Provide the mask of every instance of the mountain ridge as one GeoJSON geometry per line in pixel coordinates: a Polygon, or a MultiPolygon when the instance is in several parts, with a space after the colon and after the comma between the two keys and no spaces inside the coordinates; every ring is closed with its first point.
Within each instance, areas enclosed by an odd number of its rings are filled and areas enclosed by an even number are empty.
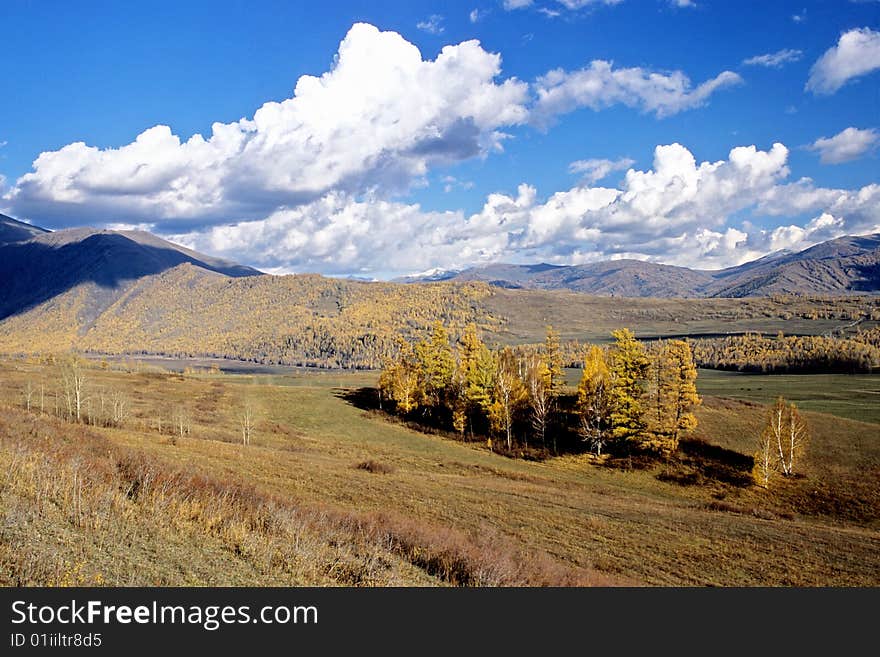
{"type": "Polygon", "coordinates": [[[0,245],[22,241],[51,232],[46,229],[23,222],[14,219],[0,213],[0,245]]]}
{"type": "Polygon", "coordinates": [[[192,264],[206,275],[223,275],[233,277],[263,275],[258,270],[190,250],[143,231],[117,231],[84,227],[55,231],[46,231],[35,226],[30,237],[19,233],[20,239],[0,243],[0,279],[4,283],[0,291],[0,320],[53,300],[73,289],[82,291],[80,313],[86,325],[108,307],[136,281],[186,263],[192,264]]]}
{"type": "Polygon", "coordinates": [[[880,233],[870,235],[841,237],[818,244],[798,252],[783,250],[740,265],[719,270],[703,270],[631,259],[610,260],[578,265],[553,265],[546,263],[523,265],[501,263],[450,271],[445,275],[435,271],[425,278],[414,276],[399,278],[397,282],[410,283],[444,280],[451,281],[482,281],[494,286],[511,289],[568,290],[601,296],[676,298],[688,298],[765,296],[775,294],[843,294],[880,292],[880,233]]]}

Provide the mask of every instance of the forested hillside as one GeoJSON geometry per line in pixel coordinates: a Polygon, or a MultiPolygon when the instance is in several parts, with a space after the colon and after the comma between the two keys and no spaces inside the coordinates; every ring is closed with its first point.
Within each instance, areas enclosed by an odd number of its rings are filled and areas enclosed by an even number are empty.
{"type": "Polygon", "coordinates": [[[465,325],[475,323],[491,345],[534,343],[542,340],[548,323],[557,327],[566,345],[566,357],[575,362],[581,358],[573,341],[607,341],[611,331],[622,326],[631,327],[639,338],[711,335],[743,332],[822,334],[850,324],[880,320],[880,297],[827,298],[779,297],[748,299],[644,299],[620,300],[561,291],[506,290],[480,282],[443,282],[413,285],[332,279],[316,275],[229,277],[186,263],[158,274],[142,277],[117,293],[106,307],[95,308],[95,301],[105,290],[97,282],[85,282],[31,309],[0,322],[0,353],[36,353],[74,349],[106,354],[145,353],[175,356],[213,356],[267,363],[342,368],[378,368],[399,334],[410,340],[439,320],[448,325],[454,340],[465,325]]]}

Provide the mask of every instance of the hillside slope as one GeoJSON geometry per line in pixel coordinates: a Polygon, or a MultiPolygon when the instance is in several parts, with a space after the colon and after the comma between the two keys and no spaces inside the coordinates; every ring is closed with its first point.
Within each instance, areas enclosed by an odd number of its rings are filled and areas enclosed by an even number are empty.
{"type": "Polygon", "coordinates": [[[593,296],[561,290],[526,290],[497,288],[482,282],[441,282],[417,285],[360,282],[308,275],[229,277],[186,264],[133,282],[94,317],[89,310],[95,293],[90,284],[76,287],[36,307],[0,322],[0,353],[37,353],[77,348],[98,353],[121,354],[151,353],[176,357],[211,356],[267,363],[329,367],[379,367],[400,335],[412,340],[422,338],[437,319],[451,326],[454,340],[465,323],[475,322],[491,344],[505,344],[542,341],[548,324],[556,326],[564,339],[607,340],[611,330],[627,325],[643,337],[684,334],[711,334],[748,331],[821,333],[851,323],[853,318],[880,314],[880,298],[868,297],[834,300],[811,300],[792,297],[732,299],[635,299],[623,305],[617,298],[593,296]]]}
{"type": "Polygon", "coordinates": [[[39,232],[24,240],[0,244],[0,279],[5,283],[0,289],[0,319],[23,312],[44,302],[56,300],[72,289],[80,292],[79,324],[87,324],[94,319],[138,279],[160,273],[184,263],[192,264],[205,274],[214,273],[235,277],[260,275],[257,270],[200,254],[141,231],[115,231],[79,228],[52,232],[39,232]]]}
{"type": "Polygon", "coordinates": [[[849,236],[822,243],[800,252],[754,262],[714,274],[715,282],[706,289],[710,295],[720,297],[738,297],[784,293],[803,294],[880,293],[880,234],[865,236],[849,236]]]}

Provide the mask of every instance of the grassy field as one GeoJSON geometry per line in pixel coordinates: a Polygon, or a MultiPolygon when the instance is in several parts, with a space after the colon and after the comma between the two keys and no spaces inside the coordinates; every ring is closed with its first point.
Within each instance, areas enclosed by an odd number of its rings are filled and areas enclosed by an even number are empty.
{"type": "Polygon", "coordinates": [[[494,455],[486,446],[416,432],[379,413],[360,410],[346,400],[346,390],[372,384],[375,374],[315,373],[186,376],[171,373],[88,370],[89,389],[122,391],[131,401],[131,416],[121,429],[72,425],[37,410],[22,410],[26,383],[52,389],[58,376],[54,367],[19,361],[0,364],[0,498],[4,515],[0,538],[0,583],[13,583],[397,585],[490,584],[880,585],[880,426],[807,411],[814,438],[800,476],[768,492],[743,484],[744,472],[764,410],[753,401],[706,396],[696,437],[675,460],[640,469],[600,466],[586,456],[565,456],[537,463],[494,455]],[[256,430],[250,446],[240,445],[239,414],[246,398],[258,408],[256,430]],[[182,438],[171,435],[172,415],[184,406],[192,429],[182,438]]]}
{"type": "Polygon", "coordinates": [[[768,375],[710,370],[699,370],[700,392],[705,395],[729,397],[769,404],[780,395],[798,404],[800,408],[859,421],[880,424],[880,374],[866,375],[811,374],[805,375],[768,375]]]}
{"type": "MultiPolygon", "coordinates": [[[[780,395],[789,401],[795,402],[802,409],[872,424],[880,424],[880,374],[816,374],[796,375],[743,373],[700,368],[698,378],[699,393],[704,396],[729,398],[764,404],[772,403],[780,395]]],[[[577,385],[583,370],[568,367],[565,371],[566,383],[573,387],[577,385]]]]}

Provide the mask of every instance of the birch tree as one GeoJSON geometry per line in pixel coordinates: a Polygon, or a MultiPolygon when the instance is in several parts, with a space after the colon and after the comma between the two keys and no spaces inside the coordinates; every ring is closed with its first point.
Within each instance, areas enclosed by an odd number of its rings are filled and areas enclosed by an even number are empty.
{"type": "Polygon", "coordinates": [[[250,445],[254,429],[256,417],[255,408],[253,402],[250,398],[245,398],[242,407],[240,415],[240,423],[242,439],[242,444],[246,446],[250,445]]]}
{"type": "Polygon", "coordinates": [[[525,369],[525,383],[527,392],[531,424],[535,434],[541,442],[545,447],[548,422],[550,418],[553,399],[551,388],[551,373],[544,358],[536,353],[527,359],[525,369]]]}
{"type": "Polygon", "coordinates": [[[80,423],[82,419],[86,401],[86,375],[82,364],[76,356],[71,356],[61,363],[61,378],[68,409],[68,419],[80,423]]]}
{"type": "Polygon", "coordinates": [[[795,461],[804,453],[809,436],[809,431],[807,426],[800,416],[795,404],[788,404],[781,395],[770,409],[766,428],[774,446],[779,467],[783,475],[790,476],[794,474],[795,461]]]}
{"type": "Polygon", "coordinates": [[[512,432],[514,420],[517,411],[527,396],[526,391],[519,374],[519,365],[512,350],[506,347],[500,354],[498,359],[490,411],[490,420],[493,428],[505,436],[508,450],[512,449],[512,432]]]}

